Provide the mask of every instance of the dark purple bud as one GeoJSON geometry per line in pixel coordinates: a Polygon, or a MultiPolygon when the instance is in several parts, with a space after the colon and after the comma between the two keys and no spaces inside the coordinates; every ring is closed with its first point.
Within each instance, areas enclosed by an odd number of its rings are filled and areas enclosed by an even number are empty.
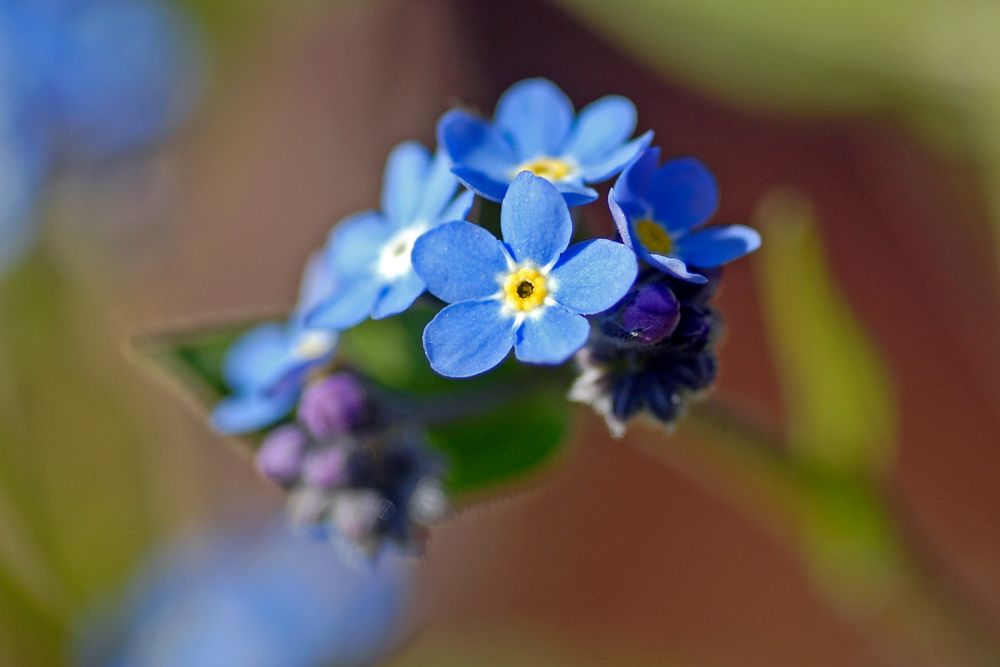
{"type": "Polygon", "coordinates": [[[316,438],[326,438],[346,433],[360,425],[365,409],[365,400],[364,389],[352,375],[345,373],[339,373],[310,384],[303,393],[298,410],[298,418],[316,438]]]}
{"type": "Polygon", "coordinates": [[[632,338],[648,344],[656,344],[671,335],[680,320],[680,304],[671,289],[661,284],[652,283],[640,286],[622,312],[622,326],[632,338]]]}
{"type": "Polygon", "coordinates": [[[267,435],[257,453],[256,458],[257,469],[264,476],[281,484],[290,484],[298,478],[301,472],[308,436],[299,428],[293,425],[286,425],[276,429],[267,435]]]}
{"type": "Polygon", "coordinates": [[[303,478],[306,484],[313,487],[331,487],[344,482],[347,478],[347,453],[344,447],[332,446],[324,449],[311,452],[307,455],[303,467],[303,478]]]}

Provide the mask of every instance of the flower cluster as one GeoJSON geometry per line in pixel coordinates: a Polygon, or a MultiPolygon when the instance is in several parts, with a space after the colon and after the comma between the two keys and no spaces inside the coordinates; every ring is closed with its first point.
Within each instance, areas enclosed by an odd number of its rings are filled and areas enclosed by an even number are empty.
{"type": "Polygon", "coordinates": [[[534,79],[515,84],[501,97],[492,121],[459,109],[446,113],[438,123],[436,153],[410,141],[395,148],[387,161],[379,210],[353,215],[333,228],[327,247],[310,262],[298,307],[287,324],[267,324],[250,332],[231,348],[224,373],[234,393],[215,409],[214,424],[227,433],[247,433],[280,423],[265,439],[258,458],[263,474],[293,489],[293,511],[308,522],[332,523],[343,534],[371,550],[387,537],[408,546],[447,508],[439,483],[442,464],[421,445],[420,428],[401,429],[373,415],[381,411],[346,387],[365,381],[336,374],[335,342],[339,334],[368,320],[397,316],[419,300],[438,309],[423,329],[423,349],[431,368],[445,378],[464,378],[490,372],[511,354],[525,364],[562,365],[575,357],[581,373],[569,396],[594,406],[616,435],[639,412],[671,425],[690,398],[712,386],[717,366],[714,350],[721,321],[710,303],[722,265],[755,250],[761,241],[755,230],[739,225],[702,227],[718,208],[718,188],[709,170],[693,158],[674,158],[660,164],[660,148],[651,148],[651,131],[633,139],[637,112],[629,100],[611,95],[592,103],[577,114],[566,95],[548,80],[534,79]],[[581,212],[600,198],[592,186],[617,176],[607,200],[618,238],[589,238],[581,212]]]}

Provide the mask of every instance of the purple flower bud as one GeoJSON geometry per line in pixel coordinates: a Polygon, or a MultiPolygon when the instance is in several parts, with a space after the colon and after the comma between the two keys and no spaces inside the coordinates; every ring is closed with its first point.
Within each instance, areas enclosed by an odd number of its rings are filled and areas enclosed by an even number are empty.
{"type": "Polygon", "coordinates": [[[293,425],[286,425],[273,430],[264,440],[256,455],[256,463],[258,471],[264,476],[281,484],[288,484],[294,481],[300,475],[308,437],[300,428],[293,425]]]}
{"type": "Polygon", "coordinates": [[[648,344],[656,344],[671,335],[680,320],[680,303],[669,287],[655,283],[640,286],[622,311],[622,327],[634,338],[648,344]]]}
{"type": "Polygon", "coordinates": [[[346,433],[360,425],[365,409],[365,400],[364,389],[352,375],[345,373],[339,373],[310,384],[304,392],[299,404],[298,413],[299,419],[316,438],[326,438],[346,433]]]}
{"type": "Polygon", "coordinates": [[[344,481],[347,476],[347,453],[344,447],[338,446],[332,446],[319,450],[310,452],[306,457],[303,467],[303,479],[307,485],[315,487],[331,487],[344,481]]]}

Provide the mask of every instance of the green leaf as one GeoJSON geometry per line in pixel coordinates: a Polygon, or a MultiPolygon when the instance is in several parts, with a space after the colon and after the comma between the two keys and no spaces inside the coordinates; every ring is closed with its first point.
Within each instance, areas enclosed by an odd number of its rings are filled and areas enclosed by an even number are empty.
{"type": "Polygon", "coordinates": [[[775,194],[762,205],[759,218],[765,239],[756,264],[765,320],[785,399],[789,446],[801,461],[839,470],[881,472],[890,461],[895,438],[895,405],[890,381],[872,341],[829,275],[808,203],[795,194],[775,194]]]}
{"type": "Polygon", "coordinates": [[[422,351],[421,332],[433,313],[429,308],[418,305],[400,316],[380,321],[369,321],[343,335],[341,345],[342,359],[394,392],[418,396],[432,406],[451,406],[447,411],[456,418],[431,425],[429,435],[431,445],[444,454],[450,463],[446,483],[450,491],[461,496],[479,495],[502,485],[524,480],[528,476],[539,471],[559,453],[567,435],[569,410],[565,395],[568,380],[560,370],[526,366],[511,360],[489,373],[475,378],[456,380],[441,377],[431,370],[422,351]]]}
{"type": "MultiPolygon", "coordinates": [[[[342,334],[337,360],[363,374],[401,401],[418,406],[429,415],[429,443],[448,458],[449,465],[446,483],[452,493],[467,496],[482,493],[502,484],[515,482],[539,470],[558,453],[567,433],[569,409],[564,395],[568,380],[559,370],[525,366],[512,360],[484,376],[458,381],[439,376],[430,369],[422,349],[421,332],[434,311],[420,304],[401,315],[386,320],[366,322],[342,334]]],[[[227,393],[221,370],[227,347],[253,325],[231,324],[180,333],[148,337],[139,342],[138,349],[203,406],[209,407],[227,393]]]]}

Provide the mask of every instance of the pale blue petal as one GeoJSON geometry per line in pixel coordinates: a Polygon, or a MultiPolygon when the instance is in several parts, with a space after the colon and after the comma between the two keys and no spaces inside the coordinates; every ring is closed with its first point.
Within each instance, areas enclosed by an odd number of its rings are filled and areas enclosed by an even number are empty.
{"type": "Polygon", "coordinates": [[[474,201],[475,194],[473,191],[463,188],[457,197],[452,201],[438,219],[442,222],[448,222],[458,220],[466,220],[468,215],[472,208],[474,201]]]}
{"type": "Polygon", "coordinates": [[[515,355],[520,360],[528,363],[545,364],[560,364],[567,360],[586,343],[590,330],[590,326],[586,318],[558,305],[545,307],[540,316],[526,318],[518,330],[515,345],[515,355]]]}
{"type": "Polygon", "coordinates": [[[643,151],[636,160],[626,167],[617,180],[614,186],[615,199],[623,209],[636,212],[642,211],[651,213],[651,208],[646,199],[650,181],[659,164],[660,154],[660,147],[650,147],[643,151]]]}
{"type": "Polygon", "coordinates": [[[378,212],[366,211],[346,218],[332,229],[326,248],[327,267],[337,279],[354,279],[360,275],[370,274],[373,270],[378,256],[384,244],[395,233],[393,228],[378,212]]]}
{"type": "Polygon", "coordinates": [[[427,171],[420,200],[414,218],[428,223],[441,219],[441,215],[452,201],[459,186],[459,181],[451,171],[451,162],[444,150],[438,150],[434,156],[427,171]]]}
{"type": "Polygon", "coordinates": [[[644,150],[649,146],[653,138],[653,132],[649,131],[636,139],[615,149],[607,154],[581,165],[584,182],[597,183],[608,179],[622,170],[644,150]]]}
{"type": "Polygon", "coordinates": [[[575,122],[568,142],[563,151],[563,155],[574,156],[580,164],[598,159],[622,145],[634,132],[636,124],[636,110],[634,104],[626,98],[619,96],[607,96],[587,105],[580,113],[575,122]]]}
{"type": "Polygon", "coordinates": [[[636,237],[634,227],[634,221],[631,213],[624,210],[619,204],[618,196],[616,188],[611,188],[608,198],[609,208],[617,229],[624,245],[630,248],[637,253],[640,258],[647,262],[651,262],[650,253],[636,237]]]}
{"type": "Polygon", "coordinates": [[[210,418],[212,426],[221,433],[234,435],[254,432],[273,424],[291,413],[295,406],[298,396],[297,392],[286,392],[276,396],[261,394],[238,395],[227,398],[217,404],[210,418]]]}
{"type": "Polygon", "coordinates": [[[638,270],[635,252],[622,244],[606,239],[593,239],[572,246],[563,254],[551,273],[554,286],[552,297],[556,302],[577,313],[588,315],[607,310],[621,299],[634,283],[638,270]]]}
{"type": "Polygon", "coordinates": [[[556,182],[555,186],[569,207],[574,207],[588,204],[596,200],[599,196],[596,190],[578,183],[566,182],[556,182]]]}
{"type": "Polygon", "coordinates": [[[494,118],[495,126],[512,140],[521,161],[541,156],[559,156],[573,124],[574,112],[571,100],[553,83],[545,79],[536,78],[519,82],[508,88],[498,101],[494,118]]]}
{"type": "Polygon", "coordinates": [[[430,292],[446,302],[453,302],[487,298],[500,291],[499,278],[507,269],[507,261],[502,244],[483,228],[468,222],[456,221],[439,226],[427,232],[417,240],[411,256],[415,271],[423,280],[430,292]]]}
{"type": "Polygon", "coordinates": [[[409,308],[419,296],[423,293],[425,288],[424,283],[413,270],[391,282],[376,303],[371,313],[373,319],[382,319],[402,312],[409,308]]]}
{"type": "Polygon", "coordinates": [[[331,329],[341,331],[357,325],[368,317],[385,288],[385,283],[373,275],[353,281],[339,282],[330,296],[306,316],[306,325],[311,328],[331,329]]]}
{"type": "Polygon", "coordinates": [[[568,245],[572,234],[572,222],[566,202],[553,185],[543,178],[537,177],[528,172],[521,172],[510,186],[501,206],[501,227],[504,241],[511,250],[516,261],[521,262],[531,261],[541,267],[546,266],[553,262],[568,245]]]}
{"type": "Polygon", "coordinates": [[[306,314],[311,311],[332,293],[335,281],[327,261],[327,256],[323,253],[319,252],[313,254],[307,262],[300,285],[298,301],[292,317],[294,322],[300,323],[306,314]]]}
{"type": "Polygon", "coordinates": [[[443,115],[439,121],[437,129],[438,141],[447,153],[453,164],[453,172],[458,173],[457,168],[462,167],[478,172],[495,180],[506,182],[510,180],[510,174],[519,162],[510,143],[486,121],[461,110],[452,110],[443,115]]]}
{"type": "Polygon", "coordinates": [[[268,388],[280,379],[287,370],[289,362],[289,339],[285,325],[277,323],[268,323],[253,328],[233,343],[227,352],[223,364],[223,376],[228,386],[238,391],[242,389],[268,388]]]}
{"type": "Polygon", "coordinates": [[[715,226],[695,231],[680,237],[676,243],[676,252],[685,262],[701,268],[714,268],[749,254],[760,246],[761,240],[759,233],[754,229],[741,225],[729,225],[727,226],[715,226]]]}
{"type": "Polygon", "coordinates": [[[719,200],[719,193],[715,179],[709,170],[696,158],[676,158],[668,161],[651,176],[647,197],[652,206],[655,219],[663,223],[672,231],[682,231],[705,222],[715,213],[719,200]]]}
{"type": "Polygon", "coordinates": [[[424,349],[431,366],[437,373],[449,377],[468,377],[482,373],[498,365],[508,354],[514,342],[513,319],[502,314],[500,301],[495,300],[481,301],[468,301],[447,306],[434,317],[424,330],[423,337],[424,349]]]}
{"type": "Polygon", "coordinates": [[[703,284],[709,282],[706,277],[690,271],[684,261],[675,257],[668,257],[657,254],[650,254],[647,261],[654,267],[668,274],[685,281],[698,284],[703,284]]]}
{"type": "Polygon", "coordinates": [[[387,161],[384,174],[381,198],[381,210],[394,227],[400,227],[415,220],[424,191],[425,183],[430,162],[430,155],[426,148],[416,142],[404,142],[392,150],[387,161]]]}
{"type": "Polygon", "coordinates": [[[458,166],[453,168],[453,172],[465,186],[469,188],[477,194],[489,200],[500,203],[508,190],[509,182],[505,179],[500,179],[489,176],[476,169],[458,166]]]}

